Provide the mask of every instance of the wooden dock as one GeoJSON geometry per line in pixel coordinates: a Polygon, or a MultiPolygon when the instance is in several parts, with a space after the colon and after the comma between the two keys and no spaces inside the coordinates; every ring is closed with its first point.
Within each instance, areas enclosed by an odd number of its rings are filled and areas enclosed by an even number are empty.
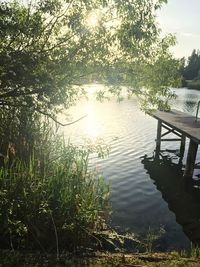
{"type": "Polygon", "coordinates": [[[184,173],[184,176],[188,177],[192,177],[195,166],[196,155],[198,148],[198,144],[200,144],[200,119],[196,121],[195,117],[185,113],[175,110],[168,112],[160,111],[156,111],[151,114],[154,118],[158,120],[157,134],[156,145],[156,155],[158,156],[160,152],[161,144],[162,141],[180,141],[180,161],[182,161],[184,154],[186,137],[190,139],[189,147],[187,157],[186,165],[184,173]],[[176,138],[162,138],[173,132],[176,138]],[[162,131],[164,129],[166,130],[163,134],[162,131]]]}

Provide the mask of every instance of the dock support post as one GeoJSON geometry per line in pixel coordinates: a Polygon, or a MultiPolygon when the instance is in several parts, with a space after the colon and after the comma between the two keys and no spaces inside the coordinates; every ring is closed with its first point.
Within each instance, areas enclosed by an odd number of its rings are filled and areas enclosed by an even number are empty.
{"type": "Polygon", "coordinates": [[[162,127],[162,123],[159,119],[158,121],[157,130],[156,146],[156,153],[155,155],[158,159],[159,155],[161,146],[161,135],[162,127]]]}
{"type": "Polygon", "coordinates": [[[183,134],[181,138],[180,151],[180,155],[179,164],[181,164],[184,156],[185,148],[186,138],[183,134]]]}
{"type": "Polygon", "coordinates": [[[188,153],[187,158],[186,165],[184,173],[184,177],[192,178],[195,165],[196,156],[198,148],[198,143],[194,142],[191,138],[189,145],[188,153]]]}

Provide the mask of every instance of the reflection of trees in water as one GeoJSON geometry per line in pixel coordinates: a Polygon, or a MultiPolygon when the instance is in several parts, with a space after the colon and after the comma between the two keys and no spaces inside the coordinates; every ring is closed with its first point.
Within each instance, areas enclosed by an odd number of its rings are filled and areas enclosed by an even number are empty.
{"type": "Polygon", "coordinates": [[[184,106],[183,107],[185,112],[194,113],[196,112],[197,105],[197,101],[187,100],[185,101],[184,102],[184,106]]]}
{"type": "Polygon", "coordinates": [[[185,97],[185,99],[183,103],[183,111],[186,112],[194,114],[196,112],[197,104],[197,103],[199,99],[198,98],[197,95],[193,94],[186,94],[185,97]]]}
{"type": "MultiPolygon", "coordinates": [[[[200,95],[199,94],[195,94],[187,93],[186,94],[178,96],[178,98],[173,102],[172,103],[172,108],[177,109],[181,109],[181,111],[192,114],[195,114],[196,112],[197,104],[200,99],[200,95]]],[[[189,89],[188,90],[189,92],[189,89]]]]}
{"type": "Polygon", "coordinates": [[[169,156],[165,156],[160,159],[156,159],[153,157],[149,157],[145,156],[142,160],[145,169],[146,169],[157,188],[161,193],[163,198],[168,204],[170,210],[175,213],[177,222],[183,227],[183,231],[194,244],[200,244],[200,185],[199,181],[189,180],[183,178],[183,174],[181,166],[172,162],[171,158],[169,156]]]}

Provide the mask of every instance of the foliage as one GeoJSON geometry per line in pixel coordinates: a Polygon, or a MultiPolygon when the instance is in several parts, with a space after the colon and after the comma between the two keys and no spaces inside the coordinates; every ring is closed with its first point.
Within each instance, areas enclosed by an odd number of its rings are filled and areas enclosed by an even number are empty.
{"type": "Polygon", "coordinates": [[[54,117],[55,113],[63,106],[68,108],[83,93],[79,86],[86,81],[88,76],[96,73],[95,78],[104,82],[109,81],[111,76],[115,77],[115,84],[119,83],[117,77],[122,77],[122,81],[131,85],[130,93],[136,92],[140,94],[144,93],[145,99],[151,102],[153,94],[156,100],[153,105],[161,102],[165,103],[162,97],[168,97],[167,86],[172,86],[177,78],[177,64],[170,54],[168,49],[170,45],[174,44],[174,39],[170,37],[159,38],[160,31],[156,23],[156,12],[167,0],[147,0],[143,1],[137,0],[115,0],[111,1],[103,0],[90,1],[42,0],[24,2],[16,1],[0,1],[0,58],[1,62],[0,81],[0,106],[5,107],[22,107],[54,117]],[[98,25],[92,25],[87,20],[91,14],[96,14],[98,25]],[[143,86],[143,91],[138,90],[143,86]],[[146,94],[144,88],[148,89],[146,94]]]}
{"type": "Polygon", "coordinates": [[[183,57],[181,64],[180,71],[180,72],[183,76],[183,80],[182,85],[185,86],[186,86],[191,89],[200,89],[200,51],[194,49],[191,55],[191,57],[190,55],[186,61],[183,57]]]}
{"type": "Polygon", "coordinates": [[[1,90],[0,99],[3,106],[25,107],[45,113],[51,110],[55,106],[62,104],[66,107],[73,103],[79,94],[76,85],[80,83],[80,76],[85,75],[81,72],[89,62],[97,61],[99,56],[107,50],[102,44],[106,42],[100,31],[91,32],[84,26],[83,21],[89,11],[95,8],[97,4],[90,1],[73,1],[71,2],[59,0],[52,1],[48,0],[44,1],[29,1],[26,6],[18,1],[0,2],[0,8],[1,18],[0,22],[1,28],[0,53],[1,63],[1,90]],[[95,56],[93,54],[94,46],[96,51],[95,56]]]}
{"type": "Polygon", "coordinates": [[[200,69],[200,51],[194,49],[191,55],[191,56],[188,57],[187,64],[184,69],[183,74],[185,80],[192,80],[198,77],[198,76],[200,69]]]}
{"type": "MultiPolygon", "coordinates": [[[[109,189],[103,178],[98,176],[95,170],[88,170],[89,151],[86,149],[81,149],[71,145],[72,144],[65,145],[61,138],[55,137],[50,132],[47,122],[38,121],[42,134],[28,140],[34,144],[34,151],[32,147],[27,147],[26,138],[22,149],[23,151],[22,156],[14,146],[2,159],[2,164],[0,170],[0,186],[1,190],[0,197],[0,248],[25,249],[33,249],[38,248],[43,251],[56,249],[58,255],[61,248],[72,249],[87,243],[91,239],[95,239],[93,233],[102,228],[108,215],[108,197],[109,189]],[[24,159],[24,150],[28,156],[24,159]]],[[[35,119],[34,124],[37,124],[35,119]]],[[[39,133],[35,131],[34,134],[39,133]]]]}

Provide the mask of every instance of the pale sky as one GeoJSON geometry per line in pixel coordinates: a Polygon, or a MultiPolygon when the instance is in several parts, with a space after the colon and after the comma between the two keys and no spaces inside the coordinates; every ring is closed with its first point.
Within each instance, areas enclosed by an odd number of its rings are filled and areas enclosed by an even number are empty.
{"type": "Polygon", "coordinates": [[[172,50],[175,56],[180,58],[181,57],[187,57],[191,54],[193,49],[200,49],[200,0],[168,0],[168,3],[162,7],[161,11],[159,11],[158,16],[158,21],[160,26],[164,33],[172,33],[176,35],[178,43],[172,50]]]}

